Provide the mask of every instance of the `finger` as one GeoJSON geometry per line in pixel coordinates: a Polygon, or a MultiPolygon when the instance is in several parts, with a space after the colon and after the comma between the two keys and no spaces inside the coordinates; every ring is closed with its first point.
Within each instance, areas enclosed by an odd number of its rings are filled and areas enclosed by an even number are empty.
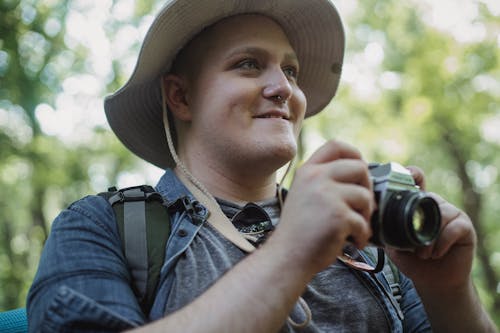
{"type": "Polygon", "coordinates": [[[423,190],[425,190],[425,178],[423,170],[418,167],[414,166],[408,166],[407,168],[410,172],[416,184],[417,185],[423,190]]]}
{"type": "Polygon", "coordinates": [[[332,195],[335,195],[333,200],[338,200],[339,197],[354,211],[363,217],[366,225],[371,221],[371,217],[374,211],[375,203],[373,192],[366,188],[358,185],[351,184],[337,183],[333,192],[332,195]]]}
{"type": "Polygon", "coordinates": [[[346,143],[341,141],[331,140],[326,143],[315,152],[309,159],[305,164],[317,164],[324,163],[343,158],[352,159],[361,159],[361,153],[354,147],[346,143]]]}
{"type": "Polygon", "coordinates": [[[372,191],[373,184],[369,172],[367,163],[361,160],[351,159],[342,159],[331,162],[325,166],[328,169],[325,171],[327,176],[332,179],[339,182],[357,184],[362,186],[372,191]]]}
{"type": "Polygon", "coordinates": [[[435,243],[433,241],[433,243],[427,246],[421,247],[416,248],[415,251],[416,256],[421,259],[426,260],[432,257],[434,250],[435,243]]]}
{"type": "Polygon", "coordinates": [[[346,221],[348,221],[348,228],[346,234],[345,240],[349,240],[351,242],[358,248],[363,248],[368,245],[370,239],[372,235],[372,231],[369,225],[364,217],[357,212],[349,209],[345,217],[346,221]]]}
{"type": "Polygon", "coordinates": [[[438,202],[439,207],[441,214],[441,224],[439,236],[434,243],[427,247],[417,249],[416,253],[421,259],[438,258],[445,254],[454,244],[460,242],[464,244],[473,243],[475,235],[472,224],[468,216],[459,209],[445,200],[435,193],[428,193],[432,198],[438,202]]]}
{"type": "Polygon", "coordinates": [[[449,251],[452,246],[460,245],[461,246],[473,246],[474,244],[475,234],[469,219],[462,211],[458,216],[445,226],[435,244],[432,254],[432,258],[437,259],[441,258],[449,251]]]}
{"type": "Polygon", "coordinates": [[[446,226],[449,223],[455,219],[460,215],[461,211],[460,209],[443,199],[442,197],[435,193],[429,191],[428,195],[434,199],[438,204],[441,215],[441,230],[443,230],[446,226]]]}

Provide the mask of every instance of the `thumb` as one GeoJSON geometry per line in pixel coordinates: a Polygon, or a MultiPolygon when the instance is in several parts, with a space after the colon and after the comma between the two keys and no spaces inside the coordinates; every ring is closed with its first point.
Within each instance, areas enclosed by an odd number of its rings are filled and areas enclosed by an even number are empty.
{"type": "Polygon", "coordinates": [[[344,142],[335,140],[330,140],[318,149],[309,159],[305,164],[320,164],[330,162],[339,159],[362,159],[361,152],[353,146],[344,142]]]}

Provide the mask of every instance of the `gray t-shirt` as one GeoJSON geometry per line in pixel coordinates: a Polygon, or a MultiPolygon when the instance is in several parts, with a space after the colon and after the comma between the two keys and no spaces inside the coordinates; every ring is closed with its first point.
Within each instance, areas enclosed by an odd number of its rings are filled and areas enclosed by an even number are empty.
{"type": "MultiPolygon", "coordinates": [[[[343,264],[336,262],[323,271],[318,273],[308,285],[302,297],[310,308],[312,315],[309,325],[300,329],[296,329],[287,322],[280,332],[390,332],[389,324],[379,303],[359,279],[343,264]]],[[[191,245],[180,258],[175,268],[175,277],[166,306],[166,314],[176,311],[189,303],[204,292],[220,277],[245,257],[245,253],[226,239],[210,225],[206,224],[201,229],[191,245]]],[[[279,215],[279,205],[277,200],[258,203],[266,212],[274,225],[279,215]]],[[[219,200],[223,211],[231,218],[242,207],[219,200]]],[[[297,323],[303,322],[305,315],[302,307],[297,304],[289,316],[297,323]]]]}

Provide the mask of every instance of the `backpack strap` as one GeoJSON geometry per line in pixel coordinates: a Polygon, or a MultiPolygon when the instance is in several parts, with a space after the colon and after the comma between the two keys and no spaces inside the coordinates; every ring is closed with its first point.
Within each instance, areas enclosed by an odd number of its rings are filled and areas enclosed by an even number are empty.
{"type": "Polygon", "coordinates": [[[392,294],[395,299],[396,299],[399,304],[402,298],[402,291],[400,285],[400,279],[399,270],[395,265],[390,259],[386,257],[386,263],[383,268],[383,273],[387,280],[391,289],[392,294]]]}
{"type": "MultiPolygon", "coordinates": [[[[402,319],[404,316],[401,309],[400,304],[402,297],[402,291],[400,285],[400,279],[399,270],[393,262],[384,254],[384,263],[382,268],[382,272],[386,279],[389,285],[391,292],[392,297],[397,301],[394,303],[393,299],[389,298],[391,302],[397,310],[398,316],[402,319]]],[[[380,252],[380,248],[370,247],[365,247],[361,252],[368,258],[373,262],[380,260],[376,257],[380,252]]],[[[385,287],[381,289],[385,291],[385,287]]]]}
{"type": "Polygon", "coordinates": [[[105,192],[99,194],[109,202],[115,212],[118,229],[122,243],[123,250],[132,276],[134,291],[144,313],[148,313],[153,303],[161,268],[163,264],[165,255],[165,246],[170,234],[170,219],[167,208],[161,195],[148,185],[141,185],[118,190],[114,187],[105,192]]]}

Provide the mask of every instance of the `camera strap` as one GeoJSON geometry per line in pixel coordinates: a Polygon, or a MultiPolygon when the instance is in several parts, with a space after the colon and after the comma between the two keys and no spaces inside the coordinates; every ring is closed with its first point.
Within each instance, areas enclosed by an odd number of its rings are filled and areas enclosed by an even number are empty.
{"type": "MultiPolygon", "coordinates": [[[[373,274],[380,272],[384,269],[385,261],[385,256],[384,252],[381,248],[377,248],[377,254],[376,263],[375,267],[366,262],[362,256],[355,257],[347,252],[351,252],[357,253],[351,249],[352,245],[351,246],[347,245],[346,250],[342,255],[337,257],[340,261],[347,265],[347,266],[357,270],[364,271],[373,274]]],[[[375,258],[370,255],[370,256],[375,262],[375,258]]]]}

